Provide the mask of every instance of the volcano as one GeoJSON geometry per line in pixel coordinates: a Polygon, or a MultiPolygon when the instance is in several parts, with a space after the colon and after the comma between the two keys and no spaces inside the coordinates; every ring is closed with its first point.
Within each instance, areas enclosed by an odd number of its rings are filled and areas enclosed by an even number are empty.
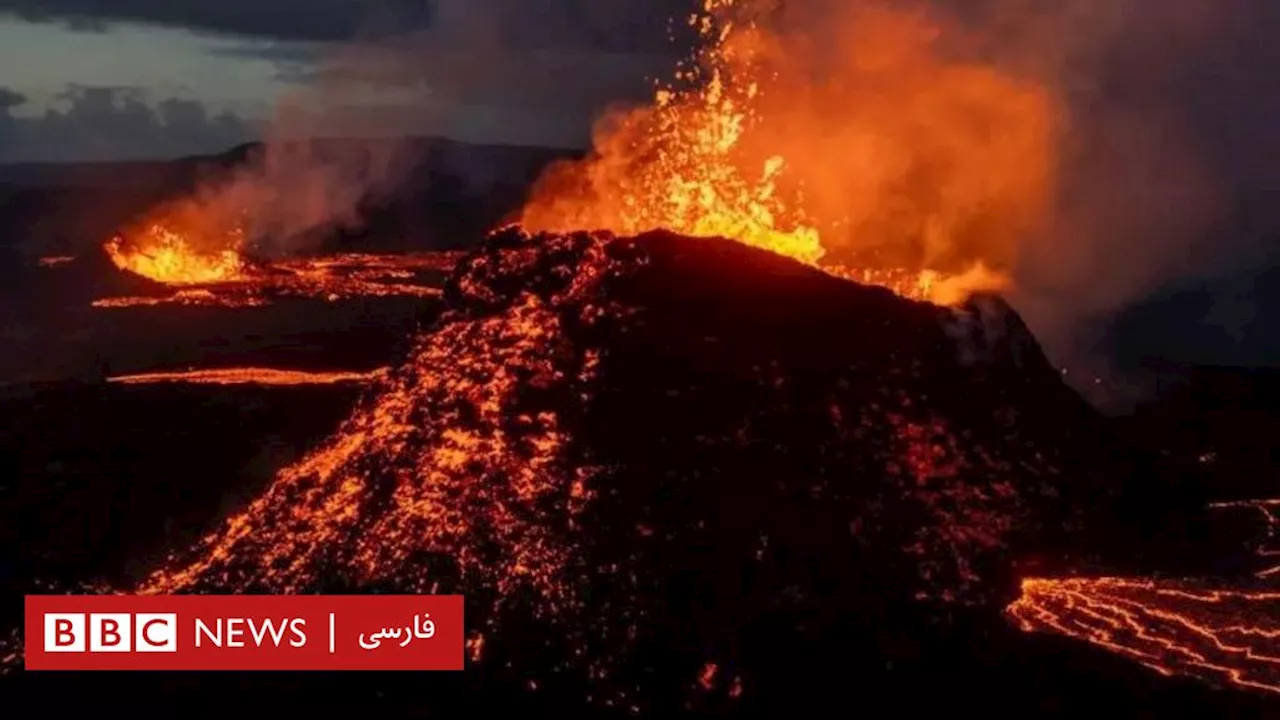
{"type": "MultiPolygon", "coordinates": [[[[996,617],[1018,594],[1018,575],[1029,562],[1041,572],[1069,553],[1079,559],[1132,523],[1119,512],[1133,467],[1103,439],[1102,423],[1051,367],[1008,306],[986,299],[956,310],[910,300],[735,241],[684,237],[660,231],[622,239],[606,233],[528,234],[515,226],[499,232],[457,266],[444,291],[447,312],[419,337],[406,362],[383,377],[328,443],[279,475],[261,497],[195,548],[143,582],[139,592],[460,592],[467,596],[472,661],[513,669],[533,685],[578,678],[591,698],[640,708],[715,683],[729,697],[743,693],[755,637],[783,638],[791,648],[888,629],[996,617]]],[[[1166,533],[1159,546],[1178,553],[1177,536],[1166,533]]],[[[892,649],[863,647],[882,662],[892,649]]]]}

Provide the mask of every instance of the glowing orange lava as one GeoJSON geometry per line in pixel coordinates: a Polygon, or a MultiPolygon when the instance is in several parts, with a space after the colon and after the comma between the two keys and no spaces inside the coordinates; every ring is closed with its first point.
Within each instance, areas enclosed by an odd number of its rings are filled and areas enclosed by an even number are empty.
{"type": "Polygon", "coordinates": [[[162,284],[179,287],[233,282],[245,279],[254,270],[243,255],[246,239],[244,214],[208,202],[198,195],[162,204],[106,241],[104,249],[118,268],[162,284]]]}
{"type": "Polygon", "coordinates": [[[1006,289],[1018,242],[1043,218],[1053,186],[1055,102],[1041,85],[1006,76],[992,67],[948,59],[936,42],[941,27],[921,15],[865,1],[829,19],[832,34],[820,52],[812,41],[767,21],[754,0],[704,0],[702,11],[687,20],[704,44],[693,61],[680,67],[673,81],[659,86],[651,106],[608,115],[597,125],[592,154],[584,161],[555,164],[537,181],[520,221],[533,232],[604,228],[624,236],[662,228],[697,237],[724,236],[783,254],[864,283],[883,285],[907,297],[957,304],[976,291],[1006,289]]]}
{"type": "Polygon", "coordinates": [[[244,277],[246,265],[238,251],[233,249],[223,249],[209,252],[197,250],[185,235],[162,224],[150,224],[139,236],[131,236],[128,240],[123,236],[114,237],[106,244],[105,249],[117,267],[155,281],[170,285],[197,285],[235,281],[244,277]]]}
{"type": "Polygon", "coordinates": [[[107,382],[131,385],[167,383],[231,385],[244,384],[282,386],[313,385],[324,385],[348,383],[369,383],[383,376],[389,370],[385,368],[369,372],[313,372],[267,368],[246,367],[242,368],[225,368],[136,374],[110,377],[107,382]]]}
{"type": "Polygon", "coordinates": [[[1258,513],[1265,524],[1255,552],[1262,565],[1253,582],[1223,583],[1183,579],[1117,578],[1025,579],[1021,597],[1006,610],[1023,630],[1052,632],[1076,638],[1137,661],[1165,675],[1181,674],[1217,683],[1280,694],[1280,590],[1270,578],[1280,572],[1276,562],[1280,499],[1260,499],[1212,503],[1210,510],[1258,513]]]}
{"type": "Polygon", "coordinates": [[[562,443],[554,414],[517,418],[521,439],[507,438],[500,428],[510,421],[503,413],[527,371],[536,375],[554,352],[558,321],[539,303],[531,302],[508,315],[472,325],[458,324],[428,337],[417,350],[413,363],[378,380],[378,394],[365,403],[326,445],[301,462],[283,470],[265,494],[206,541],[200,557],[189,565],[163,569],[137,589],[142,593],[189,591],[211,584],[253,591],[296,592],[317,581],[317,574],[341,555],[352,581],[367,582],[389,577],[428,593],[435,582],[428,573],[400,574],[414,553],[437,552],[455,559],[465,578],[483,578],[505,594],[517,588],[530,588],[547,600],[563,599],[567,587],[562,577],[566,549],[552,527],[539,524],[547,498],[571,491],[556,472],[562,443]],[[397,472],[390,506],[371,521],[363,509],[378,478],[351,472],[351,464],[364,456],[405,453],[413,457],[404,472],[397,472]],[[433,413],[429,421],[413,419],[414,409],[426,400],[433,413]],[[485,546],[502,550],[497,556],[482,550],[485,546]],[[461,418],[479,412],[469,423],[461,418]],[[264,533],[265,522],[277,528],[264,533]],[[288,506],[287,518],[277,514],[288,506]]]}
{"type": "Polygon", "coordinates": [[[352,253],[310,258],[295,258],[259,264],[252,270],[226,280],[208,283],[184,283],[167,294],[102,298],[91,303],[97,308],[122,308],[162,305],[210,306],[236,308],[265,306],[277,299],[292,297],[334,301],[353,298],[405,296],[430,299],[439,296],[438,279],[429,275],[447,272],[458,260],[458,254],[451,251],[400,255],[384,255],[352,253]]]}
{"type": "Polygon", "coordinates": [[[101,298],[92,302],[91,306],[97,308],[127,308],[166,305],[195,306],[207,306],[233,308],[258,307],[270,304],[266,300],[251,294],[225,291],[219,292],[200,287],[176,290],[168,295],[148,296],[128,296],[101,298]]]}
{"type": "Polygon", "coordinates": [[[1023,630],[1054,632],[1082,640],[1137,661],[1161,673],[1187,675],[1215,683],[1280,693],[1280,591],[1238,588],[1217,589],[1195,581],[1110,578],[1080,579],[1051,579],[1035,578],[1022,581],[1023,596],[1007,609],[1023,630]]]}
{"type": "Polygon", "coordinates": [[[1268,578],[1280,573],[1280,536],[1280,499],[1265,499],[1213,503],[1210,507],[1216,510],[1228,510],[1233,511],[1250,510],[1259,514],[1265,524],[1264,534],[1255,549],[1255,554],[1265,566],[1254,574],[1260,578],[1268,578]]]}

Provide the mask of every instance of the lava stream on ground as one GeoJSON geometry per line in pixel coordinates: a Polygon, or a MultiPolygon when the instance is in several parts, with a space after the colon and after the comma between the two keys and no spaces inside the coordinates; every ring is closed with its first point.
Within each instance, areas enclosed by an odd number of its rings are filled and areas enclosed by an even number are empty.
{"type": "MultiPolygon", "coordinates": [[[[116,308],[173,304],[230,307],[259,307],[285,297],[321,299],[332,301],[357,297],[388,297],[397,296],[429,298],[439,297],[438,281],[428,276],[445,274],[458,261],[459,252],[429,252],[404,255],[355,253],[309,258],[294,258],[258,264],[239,263],[236,273],[227,279],[214,282],[195,281],[172,283],[159,280],[165,291],[155,294],[103,298],[92,302],[95,308],[116,308]]],[[[131,266],[125,263],[121,268],[132,272],[131,266]]]]}
{"type": "Polygon", "coordinates": [[[364,384],[373,382],[385,375],[390,368],[383,368],[367,372],[317,372],[255,367],[238,367],[234,368],[196,369],[181,371],[141,373],[108,377],[107,382],[129,385],[159,384],[164,383],[220,385],[257,385],[280,386],[325,385],[349,383],[364,384]]]}
{"type": "Polygon", "coordinates": [[[1192,580],[1126,578],[1062,579],[1033,578],[1022,581],[1023,595],[1007,611],[1025,631],[1052,632],[1085,641],[1104,649],[1128,657],[1166,675],[1178,674],[1195,677],[1217,684],[1280,693],[1280,591],[1272,587],[1228,587],[1192,580]]]}
{"type": "Polygon", "coordinates": [[[1274,498],[1220,502],[1213,504],[1212,508],[1219,511],[1253,511],[1263,520],[1263,535],[1256,544],[1254,551],[1258,561],[1264,566],[1254,574],[1260,578],[1270,578],[1280,573],[1280,519],[1280,499],[1274,498]]]}

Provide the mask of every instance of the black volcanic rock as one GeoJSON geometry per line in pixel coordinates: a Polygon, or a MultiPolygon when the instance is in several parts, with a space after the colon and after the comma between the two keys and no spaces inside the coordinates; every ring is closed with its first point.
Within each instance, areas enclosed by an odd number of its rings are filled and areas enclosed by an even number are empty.
{"type": "Polygon", "coordinates": [[[28,297],[38,298],[42,304],[72,305],[84,306],[94,301],[106,297],[137,296],[164,296],[173,293],[172,289],[160,283],[132,272],[124,271],[117,267],[103,246],[98,244],[64,265],[34,273],[29,273],[28,297]]]}
{"type": "Polygon", "coordinates": [[[1012,372],[1038,377],[1037,382],[1051,385],[1050,376],[1056,373],[1030,330],[1010,305],[1001,296],[983,293],[969,298],[948,324],[951,337],[956,341],[958,353],[962,362],[1002,367],[1012,372]]]}
{"type": "Polygon", "coordinates": [[[1,627],[20,624],[21,604],[11,600],[39,587],[31,581],[75,587],[79,581],[126,578],[125,569],[143,570],[177,538],[189,543],[200,536],[202,525],[220,517],[231,496],[251,495],[270,479],[275,456],[293,457],[305,451],[310,443],[333,430],[359,391],[346,386],[288,387],[148,385],[138,386],[98,383],[62,382],[0,386],[0,591],[5,592],[1,627]]]}
{"type": "Polygon", "coordinates": [[[591,233],[530,237],[512,228],[459,265],[446,289],[447,313],[325,447],[290,469],[222,533],[139,588],[145,592],[457,591],[466,594],[474,659],[497,673],[549,683],[586,682],[584,693],[626,706],[680,707],[700,685],[734,696],[770,663],[802,662],[816,647],[848,664],[896,657],[931,628],[975,618],[991,622],[1017,594],[1019,567],[1051,568],[1063,554],[1087,555],[1099,545],[1136,557],[1124,528],[1125,485],[1138,469],[1106,435],[1099,417],[1062,382],[1011,309],[987,301],[958,311],[909,301],[734,242],[654,233],[623,239],[591,233]]]}

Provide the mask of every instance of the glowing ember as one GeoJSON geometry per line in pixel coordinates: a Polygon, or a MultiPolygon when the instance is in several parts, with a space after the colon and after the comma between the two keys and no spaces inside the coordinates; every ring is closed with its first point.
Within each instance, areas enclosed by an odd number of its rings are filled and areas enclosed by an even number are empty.
{"type": "Polygon", "coordinates": [[[129,385],[167,383],[231,385],[242,384],[287,386],[302,385],[322,385],[348,383],[370,383],[386,374],[387,368],[364,373],[352,372],[312,372],[250,367],[246,368],[225,368],[139,374],[109,377],[106,381],[129,385]]]}
{"type": "Polygon", "coordinates": [[[1057,580],[1036,578],[1023,581],[1023,596],[1007,609],[1024,630],[1054,632],[1082,640],[1137,661],[1161,673],[1188,675],[1215,683],[1280,693],[1280,592],[1263,590],[1217,589],[1191,581],[1110,578],[1057,580]]]}
{"type": "Polygon", "coordinates": [[[113,237],[104,248],[119,268],[168,285],[199,285],[235,281],[243,278],[248,267],[236,250],[226,249],[209,252],[197,250],[183,234],[158,223],[149,225],[143,233],[127,240],[122,236],[113,237]]]}
{"type": "Polygon", "coordinates": [[[38,263],[40,267],[51,268],[71,263],[75,260],[75,256],[49,256],[39,258],[38,263]]]}
{"type": "Polygon", "coordinates": [[[920,15],[866,1],[830,18],[826,55],[816,50],[811,38],[797,38],[757,21],[760,3],[749,0],[704,0],[702,11],[688,21],[705,43],[692,62],[680,68],[672,83],[659,86],[651,106],[608,116],[597,127],[592,154],[584,161],[553,166],[536,184],[520,222],[531,230],[565,232],[596,227],[627,235],[662,228],[697,237],[724,236],[811,263],[822,263],[841,275],[942,304],[959,304],[974,291],[1006,289],[1019,241],[1041,220],[1053,187],[1055,105],[1046,88],[1001,74],[996,68],[947,59],[936,41],[940,28],[920,15]]]}

